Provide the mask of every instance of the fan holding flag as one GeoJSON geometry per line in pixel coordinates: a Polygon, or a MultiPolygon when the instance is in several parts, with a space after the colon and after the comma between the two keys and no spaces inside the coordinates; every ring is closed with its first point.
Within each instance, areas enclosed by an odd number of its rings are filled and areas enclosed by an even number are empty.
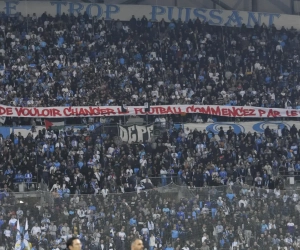
{"type": "Polygon", "coordinates": [[[26,217],[25,226],[23,229],[20,225],[20,221],[18,218],[17,225],[17,232],[16,239],[15,250],[29,250],[31,249],[31,245],[29,241],[28,226],[28,220],[26,217]],[[23,233],[25,230],[25,234],[23,237],[23,233]]]}

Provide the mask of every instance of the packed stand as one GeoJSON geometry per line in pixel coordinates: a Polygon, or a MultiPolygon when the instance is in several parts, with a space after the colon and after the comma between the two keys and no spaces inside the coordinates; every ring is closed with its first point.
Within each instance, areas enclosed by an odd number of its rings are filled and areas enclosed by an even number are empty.
{"type": "Polygon", "coordinates": [[[257,25],[251,30],[244,25],[240,28],[213,26],[203,23],[198,18],[194,21],[150,22],[145,16],[141,19],[133,17],[127,22],[91,18],[86,14],[76,16],[64,14],[53,17],[45,12],[40,16],[36,15],[25,17],[20,14],[10,18],[2,13],[0,34],[1,40],[0,72],[2,81],[0,99],[0,104],[16,106],[49,106],[122,105],[143,106],[146,101],[151,105],[164,104],[201,104],[242,105],[284,108],[299,108],[299,45],[298,32],[294,29],[277,28],[257,25]]]}
{"type": "MultiPolygon", "coordinates": [[[[220,129],[218,136],[209,131],[191,131],[187,128],[173,129],[164,133],[154,141],[146,141],[135,144],[121,143],[112,136],[102,138],[97,131],[91,131],[87,129],[41,130],[34,139],[30,132],[26,138],[13,134],[7,139],[1,138],[1,200],[3,216],[0,221],[4,241],[10,247],[22,235],[16,234],[16,216],[26,213],[29,223],[29,233],[21,231],[23,237],[34,245],[44,249],[51,245],[51,249],[63,248],[66,238],[73,234],[80,235],[86,249],[97,249],[99,240],[112,250],[127,249],[130,235],[136,231],[144,237],[145,244],[150,244],[152,231],[156,237],[157,249],[187,248],[204,250],[213,249],[214,244],[219,249],[227,249],[240,243],[240,249],[258,249],[261,245],[271,247],[285,246],[289,249],[298,249],[289,247],[298,244],[299,194],[284,191],[283,179],[277,173],[296,173],[299,166],[299,153],[297,135],[299,131],[294,125],[290,130],[286,128],[275,130],[266,129],[263,134],[235,134],[231,128],[226,131],[220,129]],[[5,190],[14,189],[14,183],[24,182],[29,191],[32,187],[31,179],[25,179],[28,175],[49,186],[48,196],[52,197],[54,203],[40,204],[35,208],[30,204],[18,204],[13,208],[6,208],[10,203],[5,200],[5,190]],[[161,192],[173,185],[172,182],[184,185],[183,189],[196,194],[187,201],[177,201],[172,195],[164,197],[161,192]],[[250,233],[244,222],[249,219],[250,233]],[[277,228],[268,229],[274,222],[277,228]],[[232,225],[233,215],[237,221],[232,225]],[[191,201],[195,199],[195,207],[191,201]],[[91,230],[97,233],[92,235],[91,230]],[[199,243],[199,234],[202,238],[199,243]],[[242,189],[242,184],[247,190],[242,189]]],[[[24,226],[25,215],[19,222],[24,226]]]]}
{"type": "Polygon", "coordinates": [[[281,249],[296,250],[300,249],[300,206],[299,191],[286,192],[279,189],[269,190],[237,184],[223,186],[198,189],[191,196],[189,188],[185,187],[184,199],[178,195],[179,189],[172,193],[165,192],[162,188],[135,193],[114,195],[74,195],[54,198],[54,203],[37,204],[29,203],[25,199],[23,204],[13,204],[8,201],[5,192],[1,191],[0,243],[10,249],[15,246],[19,250],[22,245],[28,249],[65,249],[67,239],[75,235],[79,237],[83,245],[83,249],[93,249],[124,250],[130,248],[130,240],[135,237],[140,237],[143,241],[146,249],[182,250],[203,250],[216,249],[221,250],[250,249],[281,249]]]}
{"type": "Polygon", "coordinates": [[[293,125],[290,130],[286,127],[271,131],[268,126],[263,134],[240,133],[235,134],[231,127],[225,132],[222,127],[217,135],[209,131],[190,131],[188,127],[167,130],[154,140],[130,144],[118,140],[112,134],[100,134],[99,129],[91,130],[87,128],[78,130],[71,127],[61,130],[44,129],[37,132],[34,138],[30,132],[25,139],[20,132],[17,136],[13,132],[8,139],[0,137],[1,152],[0,164],[0,185],[16,192],[19,184],[25,184],[25,188],[29,190],[37,188],[39,183],[47,184],[51,192],[55,192],[62,197],[66,194],[90,194],[123,193],[163,186],[173,182],[191,187],[215,186],[233,183],[244,183],[261,188],[274,189],[275,187],[284,188],[283,177],[290,176],[295,176],[295,180],[299,182],[300,174],[299,144],[298,135],[300,131],[293,125]]]}
{"type": "MultiPolygon", "coordinates": [[[[287,197],[282,190],[283,184],[278,174],[300,176],[299,139],[300,132],[294,125],[291,129],[283,128],[273,131],[267,128],[263,134],[235,134],[232,129],[222,130],[216,135],[210,131],[191,131],[187,128],[173,129],[164,133],[154,141],[145,141],[135,144],[117,143],[109,132],[105,138],[100,133],[89,129],[78,131],[72,128],[64,130],[42,130],[37,136],[13,134],[8,138],[0,137],[0,175],[2,215],[0,219],[1,241],[10,246],[16,241],[16,217],[19,217],[23,228],[25,215],[19,216],[28,211],[30,234],[26,236],[36,248],[63,247],[65,239],[71,234],[79,234],[87,249],[97,249],[93,242],[103,242],[108,249],[127,249],[128,239],[136,231],[141,234],[149,248],[154,249],[153,241],[158,244],[157,248],[209,249],[232,246],[237,238],[241,249],[256,249],[265,244],[269,247],[297,244],[299,213],[298,196],[287,197]],[[191,187],[215,186],[228,187],[247,183],[256,187],[256,191],[247,193],[243,199],[239,191],[232,189],[235,199],[223,198],[226,205],[212,204],[206,210],[204,203],[208,201],[208,197],[202,200],[195,198],[195,207],[189,201],[187,207],[170,199],[165,210],[166,200],[158,201],[159,194],[153,188],[167,185],[173,182],[191,187]],[[27,204],[12,209],[7,207],[7,190],[16,190],[19,183],[24,183],[28,190],[35,188],[39,182],[46,183],[55,200],[55,208],[45,205],[34,208],[27,204]],[[112,193],[128,194],[135,192],[131,199],[138,199],[138,206],[130,207],[131,201],[112,200],[112,193]],[[261,196],[260,188],[273,189],[265,196],[261,196]],[[61,226],[57,216],[62,213],[67,217],[61,226]],[[107,207],[94,206],[103,198],[107,203],[107,207]],[[95,228],[99,228],[91,242],[88,238],[95,228]],[[232,225],[232,216],[238,212],[236,224],[232,225]],[[251,226],[245,228],[246,218],[250,218],[251,226]],[[246,205],[240,205],[240,199],[249,200],[246,205]],[[266,204],[267,213],[260,214],[266,204]],[[214,207],[223,211],[213,213],[214,207]],[[275,222],[276,228],[267,226],[275,222]],[[220,220],[223,231],[217,225],[220,220]],[[203,239],[198,243],[199,233],[203,239]],[[215,226],[211,224],[212,216],[215,226]]],[[[128,22],[89,19],[88,15],[51,17],[45,13],[41,17],[1,16],[0,42],[2,46],[0,60],[2,81],[0,97],[0,104],[18,106],[62,106],[95,105],[143,105],[146,100],[151,104],[185,104],[189,103],[233,105],[252,105],[265,107],[298,108],[298,37],[295,30],[277,30],[273,27],[237,28],[210,26],[199,21],[184,23],[178,21],[151,23],[145,18],[128,22]]],[[[7,118],[7,123],[21,124],[26,120],[7,118]]],[[[172,129],[172,119],[168,120],[172,129]]]]}

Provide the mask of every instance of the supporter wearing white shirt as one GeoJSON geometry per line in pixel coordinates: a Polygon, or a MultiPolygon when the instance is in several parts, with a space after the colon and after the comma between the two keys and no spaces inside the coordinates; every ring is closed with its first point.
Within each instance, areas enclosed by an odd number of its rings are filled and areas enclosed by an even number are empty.
{"type": "Polygon", "coordinates": [[[181,92],[182,96],[185,97],[186,97],[187,93],[187,89],[182,89],[181,92]]]}
{"type": "Polygon", "coordinates": [[[60,238],[64,240],[66,242],[68,237],[67,236],[65,233],[66,232],[62,232],[62,234],[60,238]]]}
{"type": "Polygon", "coordinates": [[[165,178],[168,173],[167,170],[163,167],[160,171],[161,178],[162,177],[164,177],[165,178]]]}
{"type": "Polygon", "coordinates": [[[100,242],[101,235],[98,230],[99,229],[96,229],[93,235],[94,239],[95,237],[95,242],[98,243],[100,242]]]}
{"type": "Polygon", "coordinates": [[[209,213],[209,209],[206,204],[205,204],[201,211],[202,214],[208,214],[209,213]]]}
{"type": "Polygon", "coordinates": [[[86,217],[85,211],[83,209],[79,209],[78,208],[77,213],[80,219],[82,219],[86,217]]]}
{"type": "Polygon", "coordinates": [[[45,138],[48,139],[52,139],[56,141],[57,139],[57,137],[55,133],[48,131],[50,132],[46,133],[45,138]]]}
{"type": "Polygon", "coordinates": [[[257,70],[261,70],[262,68],[261,64],[258,62],[257,61],[254,65],[254,68],[257,70]]]}
{"type": "Polygon", "coordinates": [[[276,97],[274,92],[270,92],[272,93],[269,93],[269,95],[271,98],[271,100],[275,100],[276,97]]]}
{"type": "Polygon", "coordinates": [[[129,29],[130,28],[126,25],[123,25],[123,31],[124,29],[125,33],[128,33],[129,29]]]}
{"type": "Polygon", "coordinates": [[[153,250],[156,245],[155,242],[156,238],[155,238],[154,234],[151,234],[151,237],[149,239],[149,246],[151,250],[153,247],[153,250]]]}
{"type": "Polygon", "coordinates": [[[219,73],[209,73],[209,74],[212,79],[213,80],[214,80],[217,85],[219,81],[219,73]]]}
{"type": "Polygon", "coordinates": [[[47,223],[42,223],[41,227],[41,231],[44,233],[45,232],[46,233],[47,232],[49,227],[47,223]]]}
{"type": "Polygon", "coordinates": [[[154,213],[152,216],[153,220],[160,219],[161,217],[162,216],[158,213],[154,213]]]}
{"type": "Polygon", "coordinates": [[[141,230],[141,234],[144,235],[146,234],[149,235],[149,230],[146,226],[145,224],[144,226],[141,230]]]}
{"type": "Polygon", "coordinates": [[[157,96],[155,97],[159,97],[159,94],[157,90],[153,90],[151,94],[152,94],[152,97],[157,96]]]}
{"type": "Polygon", "coordinates": [[[104,198],[106,198],[109,192],[109,191],[105,186],[101,191],[102,194],[104,198]]]}
{"type": "Polygon", "coordinates": [[[34,97],[30,97],[30,98],[27,102],[28,105],[30,106],[34,104],[34,102],[32,98],[34,97]]]}
{"type": "Polygon", "coordinates": [[[60,189],[60,186],[58,180],[57,183],[53,184],[52,188],[51,188],[50,192],[54,191],[56,188],[56,190],[60,189]]]}
{"type": "Polygon", "coordinates": [[[135,92],[132,96],[132,99],[138,100],[138,96],[135,92]]]}
{"type": "Polygon", "coordinates": [[[55,148],[59,148],[59,147],[63,148],[64,146],[64,145],[60,140],[55,144],[55,148]]]}
{"type": "MultiPolygon", "coordinates": [[[[81,156],[79,157],[83,157],[82,156],[84,153],[82,149],[81,148],[75,153],[81,156]]],[[[79,158],[81,159],[83,158],[79,158]]]]}
{"type": "Polygon", "coordinates": [[[284,241],[287,245],[292,245],[293,241],[292,237],[290,235],[286,237],[284,241]]]}
{"type": "Polygon", "coordinates": [[[232,242],[232,248],[240,246],[239,245],[239,243],[237,239],[233,239],[235,240],[232,242]]]}
{"type": "Polygon", "coordinates": [[[145,189],[145,188],[142,183],[140,184],[139,184],[134,188],[138,191],[136,192],[139,193],[143,190],[145,189]]]}
{"type": "Polygon", "coordinates": [[[65,85],[62,89],[62,92],[66,93],[70,91],[68,89],[65,85]]]}
{"type": "Polygon", "coordinates": [[[295,192],[292,196],[293,201],[296,202],[299,200],[299,195],[296,193],[295,192]]]}
{"type": "Polygon", "coordinates": [[[70,182],[70,177],[66,175],[64,177],[65,182],[68,183],[70,182]]]}
{"type": "Polygon", "coordinates": [[[253,45],[249,45],[251,46],[248,46],[248,50],[251,52],[254,52],[255,50],[254,46],[253,45]]]}
{"type": "Polygon", "coordinates": [[[147,223],[149,231],[153,231],[154,229],[154,225],[153,221],[148,221],[147,223]]]}
{"type": "Polygon", "coordinates": [[[61,229],[61,235],[64,231],[66,235],[69,234],[71,230],[70,229],[67,223],[65,223],[63,227],[61,229]]]}
{"type": "Polygon", "coordinates": [[[71,142],[72,147],[76,148],[78,145],[78,141],[75,139],[74,138],[71,142]]]}
{"type": "Polygon", "coordinates": [[[270,220],[269,224],[268,225],[269,230],[274,229],[276,229],[276,225],[273,220],[270,220]]]}
{"type": "Polygon", "coordinates": [[[204,151],[205,145],[202,143],[198,144],[197,143],[196,149],[198,153],[200,153],[204,151]]]}
{"type": "Polygon", "coordinates": [[[144,157],[143,155],[139,162],[141,166],[142,167],[146,166],[147,162],[147,161],[144,157]]]}
{"type": "Polygon", "coordinates": [[[126,173],[129,177],[132,176],[133,172],[132,168],[131,167],[130,165],[126,171],[126,173]]]}
{"type": "Polygon", "coordinates": [[[189,248],[186,244],[182,249],[183,250],[189,250],[189,248]]]}
{"type": "Polygon", "coordinates": [[[165,127],[166,125],[166,119],[164,117],[160,116],[156,118],[155,121],[156,123],[160,123],[161,127],[165,127]]]}
{"type": "Polygon", "coordinates": [[[275,188],[274,191],[274,195],[275,193],[276,198],[279,198],[281,193],[280,194],[280,189],[275,188]]]}
{"type": "Polygon", "coordinates": [[[108,149],[107,153],[110,155],[115,151],[113,150],[115,150],[113,145],[111,145],[108,149]]]}
{"type": "Polygon", "coordinates": [[[205,232],[202,238],[202,243],[206,241],[204,240],[208,240],[209,238],[207,234],[205,232]]]}
{"type": "Polygon", "coordinates": [[[14,226],[16,225],[17,221],[17,220],[14,215],[13,215],[11,219],[9,221],[9,225],[14,226]]]}
{"type": "Polygon", "coordinates": [[[100,179],[102,175],[99,171],[99,169],[97,169],[94,174],[97,180],[100,181],[100,179]]]}
{"type": "Polygon", "coordinates": [[[5,238],[6,236],[8,239],[11,235],[11,231],[8,226],[4,231],[5,238]]]}
{"type": "Polygon", "coordinates": [[[54,164],[50,167],[49,171],[52,176],[56,171],[57,169],[54,165],[54,164]]]}
{"type": "Polygon", "coordinates": [[[171,155],[174,161],[175,162],[176,162],[178,155],[176,152],[173,152],[171,155]]]}
{"type": "Polygon", "coordinates": [[[100,156],[101,155],[95,154],[93,156],[93,162],[96,163],[100,160],[100,156]]]}
{"type": "Polygon", "coordinates": [[[126,237],[126,235],[123,228],[122,228],[120,232],[118,234],[121,240],[124,241],[125,241],[126,237]]]}
{"type": "Polygon", "coordinates": [[[99,184],[96,184],[93,189],[94,189],[94,195],[98,194],[101,190],[101,188],[97,185],[99,184]]]}
{"type": "Polygon", "coordinates": [[[32,227],[31,234],[34,235],[38,235],[36,234],[41,233],[41,229],[38,225],[37,222],[33,228],[32,227]]]}
{"type": "Polygon", "coordinates": [[[50,147],[49,142],[48,144],[44,144],[43,147],[43,152],[46,152],[50,147]]]}
{"type": "Polygon", "coordinates": [[[56,236],[57,228],[57,226],[53,224],[55,223],[51,222],[51,225],[49,227],[49,231],[51,235],[56,236]]]}
{"type": "Polygon", "coordinates": [[[282,46],[279,44],[276,46],[276,51],[280,51],[283,52],[282,46]]]}

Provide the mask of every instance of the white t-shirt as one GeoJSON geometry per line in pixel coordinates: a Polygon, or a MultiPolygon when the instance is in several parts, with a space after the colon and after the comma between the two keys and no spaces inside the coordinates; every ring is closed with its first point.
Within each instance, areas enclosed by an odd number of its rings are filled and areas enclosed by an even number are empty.
{"type": "Polygon", "coordinates": [[[101,192],[104,198],[105,197],[108,195],[108,189],[104,189],[104,187],[101,191],[101,192]]]}
{"type": "Polygon", "coordinates": [[[274,188],[274,193],[276,197],[279,197],[280,195],[280,190],[278,189],[279,190],[275,189],[274,188]]]}
{"type": "Polygon", "coordinates": [[[11,231],[9,229],[5,229],[7,230],[4,230],[4,234],[6,237],[10,237],[11,235],[11,231]]]}
{"type": "Polygon", "coordinates": [[[9,221],[10,226],[11,225],[15,225],[15,224],[17,221],[17,219],[15,218],[11,218],[9,221]]]}
{"type": "Polygon", "coordinates": [[[67,235],[62,235],[61,238],[62,240],[63,238],[66,243],[67,239],[67,235]]]}
{"type": "Polygon", "coordinates": [[[112,154],[114,152],[114,148],[113,147],[109,147],[108,150],[108,154],[112,154]]]}
{"type": "Polygon", "coordinates": [[[149,229],[147,228],[142,228],[141,233],[142,231],[142,235],[147,234],[149,234],[149,229]]]}
{"type": "Polygon", "coordinates": [[[125,232],[119,232],[119,236],[123,242],[124,239],[125,241],[126,236],[125,232]]]}
{"type": "Polygon", "coordinates": [[[35,235],[39,232],[40,234],[41,232],[41,228],[37,226],[34,226],[31,231],[32,234],[35,235]]]}
{"type": "Polygon", "coordinates": [[[147,160],[145,159],[140,159],[140,164],[141,166],[145,166],[147,164],[147,160]]]}
{"type": "Polygon", "coordinates": [[[127,174],[130,176],[132,176],[133,172],[133,170],[131,169],[127,169],[126,171],[126,175],[127,174]]]}

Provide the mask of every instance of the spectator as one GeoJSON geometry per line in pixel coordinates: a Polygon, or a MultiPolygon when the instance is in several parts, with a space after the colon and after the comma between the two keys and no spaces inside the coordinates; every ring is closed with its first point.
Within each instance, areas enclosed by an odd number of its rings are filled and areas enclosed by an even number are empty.
{"type": "Polygon", "coordinates": [[[38,225],[38,222],[37,224],[36,222],[34,227],[32,227],[31,233],[34,237],[35,236],[41,233],[41,229],[38,225]]]}

